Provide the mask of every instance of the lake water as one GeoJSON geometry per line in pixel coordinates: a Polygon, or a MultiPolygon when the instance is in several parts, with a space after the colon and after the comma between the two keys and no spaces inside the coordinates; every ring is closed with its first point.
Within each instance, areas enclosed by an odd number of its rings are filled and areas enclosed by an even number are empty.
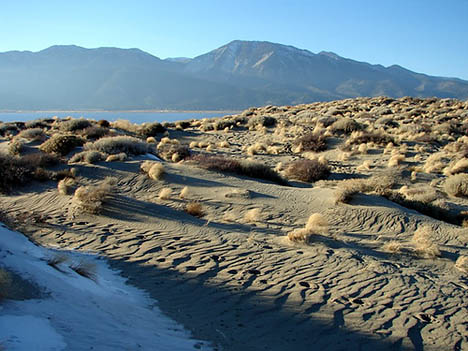
{"type": "Polygon", "coordinates": [[[197,119],[219,117],[238,113],[238,111],[199,112],[131,112],[127,111],[123,112],[116,112],[104,111],[94,112],[90,111],[72,112],[46,111],[48,112],[0,112],[0,121],[6,122],[23,121],[27,121],[44,118],[50,118],[54,116],[61,118],[69,116],[76,118],[84,117],[85,118],[98,120],[103,119],[110,121],[114,121],[120,119],[128,120],[138,124],[146,122],[171,122],[189,119],[197,119]]]}

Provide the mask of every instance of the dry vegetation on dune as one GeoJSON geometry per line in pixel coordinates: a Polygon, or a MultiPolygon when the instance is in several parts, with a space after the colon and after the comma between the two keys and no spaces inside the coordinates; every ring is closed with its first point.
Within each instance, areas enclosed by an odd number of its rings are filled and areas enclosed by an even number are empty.
{"type": "MultiPolygon", "coordinates": [[[[14,223],[29,222],[32,211],[47,212],[47,217],[29,234],[39,242],[100,252],[124,261],[137,285],[146,278],[152,266],[171,277],[163,284],[145,284],[156,294],[195,294],[216,287],[202,298],[226,321],[226,329],[218,318],[214,321],[231,340],[247,335],[254,340],[257,332],[285,343],[284,349],[297,349],[297,342],[316,330],[315,316],[323,317],[327,326],[342,323],[328,334],[325,349],[343,331],[356,342],[348,348],[362,349],[361,338],[369,333],[397,348],[461,349],[466,339],[458,324],[466,306],[468,196],[468,102],[449,99],[392,98],[375,97],[297,105],[251,108],[238,114],[218,118],[138,125],[125,120],[115,122],[54,118],[21,123],[0,123],[0,188],[2,206],[17,215],[14,223]],[[260,312],[264,315],[253,331],[231,327],[254,319],[260,312]],[[295,326],[271,334],[268,318],[295,326]],[[243,302],[230,309],[220,302],[232,297],[243,302]],[[37,180],[50,180],[37,186],[22,187],[37,180]]],[[[93,268],[77,263],[74,272],[93,279],[93,268]]],[[[193,317],[189,323],[203,315],[196,302],[184,306],[193,317]]],[[[177,296],[177,303],[183,304],[186,298],[177,296]]],[[[60,268],[61,261],[49,263],[60,268]]],[[[323,334],[313,336],[320,341],[323,334]]]]}

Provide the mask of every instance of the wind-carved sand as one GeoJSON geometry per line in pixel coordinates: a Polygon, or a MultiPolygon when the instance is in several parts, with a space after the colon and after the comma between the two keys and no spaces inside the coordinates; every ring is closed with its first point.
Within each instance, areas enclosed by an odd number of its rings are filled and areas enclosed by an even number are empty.
{"type": "MultiPolygon", "coordinates": [[[[463,193],[455,197],[446,180],[466,171],[463,162],[468,155],[468,103],[450,99],[372,98],[294,106],[251,109],[239,115],[218,119],[169,124],[154,133],[141,133],[141,127],[120,121],[111,125],[110,135],[130,134],[147,137],[153,152],[164,160],[159,161],[147,154],[137,156],[127,155],[124,161],[77,162],[65,167],[75,167],[76,176],[69,195],[60,194],[54,181],[29,183],[2,196],[1,206],[21,230],[41,245],[99,253],[135,285],[148,291],[163,311],[190,330],[196,338],[211,341],[216,348],[226,350],[459,350],[468,349],[468,315],[467,240],[466,217],[468,206],[462,184],[455,188],[463,193]],[[328,166],[330,174],[311,182],[294,181],[290,171],[288,184],[204,169],[202,159],[195,155],[221,156],[241,160],[251,158],[277,170],[285,178],[290,161],[312,159],[328,166]],[[108,177],[114,177],[112,188],[95,214],[86,213],[78,207],[72,192],[80,186],[102,183],[108,177]],[[298,139],[311,133],[325,142],[325,150],[311,154],[298,139]],[[139,167],[146,161],[163,163],[164,172],[153,179],[139,167]],[[318,214],[326,224],[322,232],[307,221],[312,214],[318,214]],[[197,216],[187,213],[187,203],[199,203],[201,213],[197,216]],[[288,233],[302,229],[303,240],[288,240],[288,233]],[[338,199],[349,186],[351,194],[344,202],[338,199]],[[163,188],[171,188],[163,196],[159,196],[163,188]]],[[[59,125],[70,122],[50,120],[44,128],[46,134],[72,132],[59,125]]],[[[39,143],[26,141],[22,153],[33,152],[39,143]]],[[[9,148],[6,135],[3,148],[9,148]]]]}

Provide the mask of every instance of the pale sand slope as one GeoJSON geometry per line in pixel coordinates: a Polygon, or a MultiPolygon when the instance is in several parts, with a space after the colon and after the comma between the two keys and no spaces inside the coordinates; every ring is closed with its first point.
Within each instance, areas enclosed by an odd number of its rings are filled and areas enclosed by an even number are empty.
{"type": "Polygon", "coordinates": [[[221,350],[468,350],[467,309],[467,280],[453,265],[459,254],[467,255],[465,229],[434,220],[375,196],[360,195],[350,204],[335,205],[332,187],[286,187],[236,176],[205,171],[186,164],[165,164],[168,173],[162,182],[153,181],[138,172],[140,159],[124,163],[102,164],[95,166],[79,166],[81,175],[95,181],[111,175],[119,178],[116,194],[105,205],[102,215],[72,215],[71,196],[59,195],[53,183],[26,187],[20,195],[2,196],[2,209],[29,221],[22,229],[41,245],[101,253],[110,259],[112,265],[129,277],[131,283],[148,291],[160,304],[162,310],[189,329],[196,338],[212,341],[221,350]],[[415,229],[423,223],[432,225],[442,252],[442,258],[420,259],[409,253],[394,255],[382,252],[381,245],[390,239],[409,242],[415,229]],[[309,246],[289,243],[285,238],[287,231],[304,226],[309,214],[321,212],[330,221],[330,236],[317,236],[309,246]],[[186,184],[191,188],[190,199],[200,199],[208,215],[200,220],[181,211],[185,201],[175,196],[186,184]],[[260,207],[263,218],[256,224],[241,223],[245,211],[260,207]],[[175,193],[170,201],[157,200],[158,190],[165,186],[171,186],[175,193]],[[251,198],[225,197],[234,188],[251,190],[251,198]],[[49,216],[43,223],[33,223],[27,212],[49,216]],[[224,213],[234,211],[236,222],[223,221],[224,213]]]}

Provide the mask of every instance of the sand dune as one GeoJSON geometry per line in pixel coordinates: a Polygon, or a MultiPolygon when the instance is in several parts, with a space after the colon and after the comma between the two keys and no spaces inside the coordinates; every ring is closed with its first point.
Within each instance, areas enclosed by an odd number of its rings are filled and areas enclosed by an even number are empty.
{"type": "Polygon", "coordinates": [[[349,203],[336,203],[335,199],[344,179],[392,176],[396,181],[392,191],[396,193],[401,186],[424,185],[428,191],[437,191],[437,199],[429,203],[462,213],[468,206],[467,198],[447,196],[444,191],[445,174],[421,171],[429,155],[446,150],[443,167],[448,167],[456,154],[443,147],[464,137],[456,132],[434,133],[434,126],[446,123],[436,116],[453,116],[454,125],[461,124],[468,110],[466,103],[449,100],[356,100],[302,106],[253,110],[248,118],[267,115],[277,119],[277,127],[254,127],[249,130],[241,126],[225,130],[209,130],[206,126],[215,121],[191,122],[191,127],[181,130],[169,125],[169,137],[185,144],[202,141],[212,145],[226,140],[230,147],[192,148],[191,152],[247,159],[246,148],[258,142],[279,148],[278,154],[260,150],[250,156],[274,168],[278,164],[311,157],[302,152],[294,152],[294,140],[317,127],[330,131],[323,119],[351,118],[372,128],[383,115],[400,124],[377,130],[396,138],[393,149],[406,156],[399,166],[387,168],[392,154],[384,151],[387,144],[368,143],[366,153],[352,148],[338,149],[352,136],[332,134],[328,137],[328,149],[317,154],[326,156],[331,170],[328,179],[310,183],[291,180],[288,186],[229,173],[208,171],[187,160],[179,162],[164,161],[165,175],[161,181],[152,180],[138,169],[147,156],[130,157],[126,162],[77,163],[79,185],[95,184],[109,176],[117,177],[117,184],[97,215],[76,212],[72,195],[59,195],[54,182],[32,183],[2,197],[2,211],[17,219],[16,225],[39,244],[62,249],[92,252],[105,256],[134,285],[145,290],[159,302],[161,310],[190,330],[196,338],[210,341],[221,350],[450,350],[467,349],[467,275],[455,267],[457,258],[468,255],[466,228],[422,214],[379,194],[358,192],[349,203]],[[313,234],[307,243],[294,243],[286,238],[290,231],[304,227],[311,213],[319,213],[328,221],[328,234],[313,234]],[[417,254],[413,238],[414,232],[424,226],[429,228],[440,252],[440,257],[424,258],[417,254]],[[412,129],[422,123],[430,124],[425,141],[416,141],[400,127],[406,122],[412,129]],[[200,219],[183,211],[189,201],[198,201],[206,214],[200,219]],[[168,200],[158,199],[159,190],[166,187],[173,189],[168,200]],[[366,106],[376,109],[371,117],[357,114],[366,106]],[[384,244],[398,242],[399,249],[389,253],[384,244]],[[367,170],[356,170],[366,159],[373,166],[367,170]],[[246,220],[246,213],[255,209],[256,218],[246,220]],[[178,194],[187,185],[189,194],[181,199],[178,194]],[[339,159],[346,151],[350,154],[345,162],[339,159]],[[415,117],[409,113],[417,108],[421,112],[415,117]],[[413,170],[417,170],[416,181],[410,179],[413,170]]]}

